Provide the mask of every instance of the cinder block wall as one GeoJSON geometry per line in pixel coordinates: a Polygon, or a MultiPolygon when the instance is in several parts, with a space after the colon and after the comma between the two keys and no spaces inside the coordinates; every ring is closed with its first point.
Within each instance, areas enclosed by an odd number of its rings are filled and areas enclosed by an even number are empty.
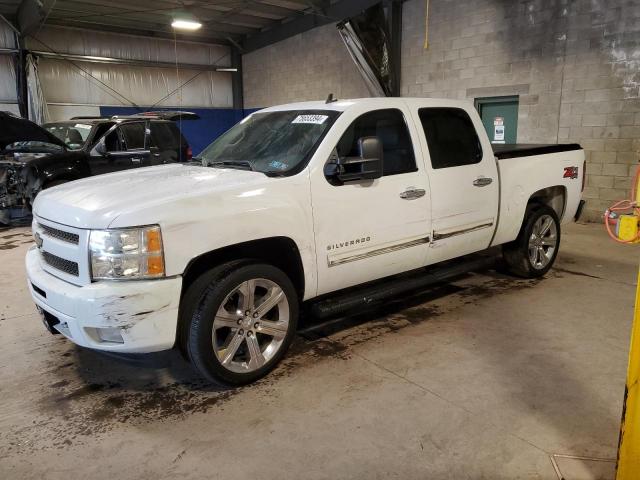
{"type": "Polygon", "coordinates": [[[330,92],[339,98],[353,98],[369,96],[368,91],[345,47],[334,24],[328,24],[261,49],[243,56],[243,75],[245,108],[258,108],[297,101],[326,99],[330,92]]]}
{"type": "MultiPolygon", "coordinates": [[[[425,0],[410,0],[404,3],[402,50],[402,95],[470,99],[481,97],[519,95],[518,142],[534,143],[579,142],[587,150],[588,176],[584,196],[587,201],[584,219],[599,221],[605,208],[615,200],[627,197],[631,179],[640,158],[640,0],[430,0],[429,45],[425,50],[425,0]]],[[[368,96],[368,92],[339,38],[334,25],[328,25],[243,56],[246,108],[260,107],[299,100],[322,99],[331,91],[341,98],[368,96]]]]}
{"type": "Polygon", "coordinates": [[[578,142],[587,150],[588,174],[584,197],[587,201],[585,220],[599,221],[605,208],[615,200],[627,197],[631,179],[640,158],[640,3],[636,0],[542,0],[520,1],[476,0],[430,0],[428,46],[425,50],[425,0],[410,0],[404,4],[402,58],[402,94],[406,96],[427,96],[469,99],[492,96],[519,95],[518,143],[578,142]]]}

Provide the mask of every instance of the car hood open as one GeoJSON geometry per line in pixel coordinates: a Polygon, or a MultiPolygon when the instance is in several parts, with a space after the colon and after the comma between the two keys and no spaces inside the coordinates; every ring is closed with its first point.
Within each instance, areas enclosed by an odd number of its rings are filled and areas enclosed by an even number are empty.
{"type": "Polygon", "coordinates": [[[6,146],[14,142],[29,141],[45,142],[60,146],[66,149],[67,147],[65,143],[49,132],[32,121],[17,117],[7,112],[0,111],[0,150],[4,150],[6,146]]]}

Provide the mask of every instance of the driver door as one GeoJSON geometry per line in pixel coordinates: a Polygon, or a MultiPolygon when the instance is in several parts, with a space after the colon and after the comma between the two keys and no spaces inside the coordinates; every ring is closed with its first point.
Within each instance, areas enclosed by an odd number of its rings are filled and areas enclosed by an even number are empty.
{"type": "Polygon", "coordinates": [[[375,136],[381,141],[383,148],[383,177],[373,180],[358,180],[337,184],[327,177],[321,167],[312,170],[311,189],[318,272],[318,295],[420,267],[425,264],[430,232],[430,200],[427,176],[424,169],[417,133],[403,102],[399,101],[391,108],[373,110],[363,109],[343,114],[332,128],[340,130],[340,138],[326,162],[331,162],[336,154],[341,158],[355,155],[359,138],[375,136]]]}
{"type": "Polygon", "coordinates": [[[114,127],[107,133],[102,141],[104,142],[104,154],[102,154],[95,149],[92,153],[91,158],[91,165],[92,175],[114,172],[148,165],[150,153],[146,146],[146,134],[145,121],[140,122],[131,122],[121,124],[114,127]]]}

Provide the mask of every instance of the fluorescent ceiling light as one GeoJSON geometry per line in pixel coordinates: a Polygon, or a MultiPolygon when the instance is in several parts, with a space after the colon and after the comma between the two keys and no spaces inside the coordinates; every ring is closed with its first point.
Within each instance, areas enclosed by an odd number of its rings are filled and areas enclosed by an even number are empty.
{"type": "Polygon", "coordinates": [[[170,26],[176,29],[189,30],[191,31],[196,30],[202,27],[202,23],[195,20],[179,19],[174,19],[170,26]]]}
{"type": "Polygon", "coordinates": [[[237,68],[233,67],[221,67],[214,69],[218,72],[237,72],[238,70],[237,68]]]}

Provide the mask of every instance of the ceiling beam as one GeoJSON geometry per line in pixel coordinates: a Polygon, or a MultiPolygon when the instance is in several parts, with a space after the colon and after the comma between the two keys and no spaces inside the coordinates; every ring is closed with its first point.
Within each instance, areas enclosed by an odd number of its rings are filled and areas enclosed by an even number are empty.
{"type": "Polygon", "coordinates": [[[281,19],[289,17],[299,12],[299,10],[286,8],[274,5],[261,3],[254,0],[250,0],[246,2],[245,13],[252,14],[264,14],[270,16],[267,18],[277,19],[281,19]]]}
{"type": "Polygon", "coordinates": [[[250,52],[278,42],[320,26],[332,23],[336,23],[345,19],[356,15],[375,4],[380,3],[380,0],[342,0],[327,7],[325,15],[320,15],[316,13],[309,13],[284,23],[262,32],[254,34],[248,37],[243,41],[242,46],[245,52],[250,52]]]}
{"type": "Polygon", "coordinates": [[[161,31],[146,29],[142,26],[136,28],[102,24],[91,24],[87,22],[77,21],[70,19],[62,21],[55,19],[46,21],[48,25],[64,27],[79,28],[85,30],[90,30],[133,35],[147,37],[168,39],[172,40],[175,38],[180,41],[187,41],[228,46],[229,43],[225,36],[201,35],[188,34],[190,35],[176,34],[170,31],[161,31]]]}
{"type": "Polygon", "coordinates": [[[30,52],[41,57],[74,61],[91,63],[106,64],[125,65],[158,68],[169,68],[173,69],[178,68],[186,70],[223,71],[228,72],[230,67],[229,64],[223,65],[190,64],[167,62],[128,59],[109,57],[93,56],[51,52],[35,50],[30,50],[30,52]]]}
{"type": "MultiPolygon", "coordinates": [[[[89,24],[112,25],[160,31],[172,31],[170,26],[172,17],[169,15],[134,13],[124,14],[118,16],[104,15],[82,15],[80,11],[75,18],[72,11],[58,8],[48,16],[47,23],[54,20],[62,22],[68,20],[78,22],[85,22],[89,24]]],[[[203,24],[203,29],[197,33],[209,31],[215,33],[220,33],[221,37],[228,34],[235,34],[244,35],[252,32],[256,32],[259,28],[253,28],[205,19],[199,19],[203,24]]]]}

